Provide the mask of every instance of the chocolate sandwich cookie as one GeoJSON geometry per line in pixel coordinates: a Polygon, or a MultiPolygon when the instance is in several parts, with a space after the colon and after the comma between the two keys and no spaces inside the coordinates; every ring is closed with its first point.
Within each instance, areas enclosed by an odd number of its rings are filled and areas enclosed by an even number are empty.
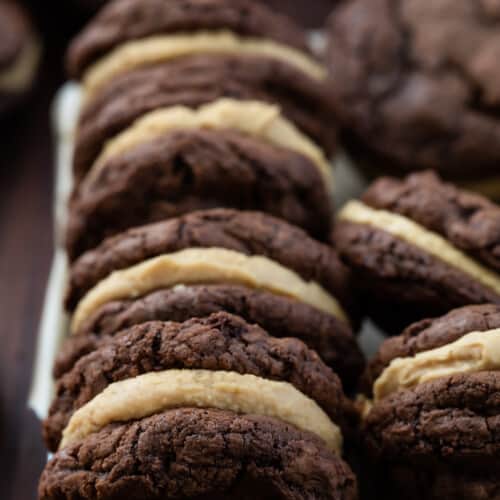
{"type": "MultiPolygon", "coordinates": [[[[183,217],[133,229],[109,239],[77,260],[71,268],[66,304],[69,311],[73,311],[72,336],[88,338],[111,335],[119,328],[155,318],[157,313],[165,321],[172,314],[179,320],[187,319],[190,314],[208,314],[217,310],[228,310],[266,326],[272,334],[284,336],[288,330],[321,350],[337,370],[336,365],[351,385],[361,364],[359,351],[352,336],[348,315],[353,309],[350,287],[350,275],[338,258],[334,249],[310,238],[301,230],[273,217],[260,213],[218,209],[193,213],[183,217]]],[[[74,341],[82,353],[89,349],[74,341]]],[[[72,360],[75,355],[64,355],[66,359],[72,360]]]]}
{"type": "Polygon", "coordinates": [[[372,475],[384,479],[383,483],[376,480],[382,498],[407,498],[452,499],[478,499],[497,498],[500,494],[500,480],[497,473],[500,463],[500,404],[498,396],[500,385],[500,305],[483,305],[459,308],[440,318],[424,320],[409,327],[401,336],[387,340],[367,370],[364,382],[364,390],[366,399],[363,432],[366,455],[372,475]]]}
{"type": "Polygon", "coordinates": [[[0,2],[0,113],[8,111],[20,101],[30,90],[35,78],[36,71],[40,57],[41,47],[28,15],[18,3],[8,0],[0,2]]]}
{"type": "Polygon", "coordinates": [[[386,326],[406,325],[419,319],[444,313],[453,308],[469,304],[500,303],[500,261],[498,257],[498,243],[500,239],[500,208],[482,197],[444,183],[432,172],[411,175],[403,180],[383,178],[375,182],[366,192],[361,200],[348,203],[340,213],[334,239],[343,258],[353,270],[358,285],[367,295],[366,305],[372,315],[386,326]]]}
{"type": "Polygon", "coordinates": [[[84,99],[82,117],[77,136],[74,169],[76,178],[80,180],[93,165],[107,140],[120,133],[144,114],[178,105],[196,107],[225,97],[268,102],[282,108],[284,115],[328,153],[334,152],[336,142],[336,130],[331,119],[333,111],[330,93],[326,85],[326,69],[308,52],[305,33],[285,17],[256,2],[248,0],[212,0],[201,2],[190,0],[175,0],[167,5],[161,0],[117,0],[104,8],[75,41],[69,51],[69,63],[73,76],[81,80],[84,99]]]}
{"type": "Polygon", "coordinates": [[[317,402],[334,421],[343,423],[347,403],[344,399],[341,382],[331,369],[322,363],[318,355],[299,340],[290,338],[277,339],[270,336],[259,326],[251,325],[242,319],[225,312],[219,312],[204,318],[191,319],[183,323],[169,322],[149,322],[131,327],[99,346],[97,350],[82,358],[58,381],[55,398],[44,426],[44,432],[48,447],[53,451],[59,446],[63,430],[76,410],[84,405],[114,382],[139,376],[144,373],[187,369],[237,372],[292,383],[301,391],[317,402]]]}
{"type": "MultiPolygon", "coordinates": [[[[70,202],[66,239],[66,247],[71,260],[96,246],[105,238],[135,226],[179,216],[200,209],[226,207],[262,211],[282,218],[305,229],[317,238],[326,240],[331,227],[333,209],[328,187],[328,165],[324,162],[324,172],[316,165],[313,158],[300,153],[300,137],[292,131],[283,141],[275,141],[271,134],[286,124],[275,108],[258,103],[247,103],[225,100],[208,105],[196,112],[180,107],[164,113],[165,129],[163,133],[158,129],[158,120],[148,128],[155,128],[155,137],[145,142],[141,141],[148,126],[138,126],[116,138],[108,146],[108,152],[117,144],[116,151],[102,158],[77,187],[70,202]],[[168,121],[175,120],[175,116],[183,115],[187,123],[185,131],[169,131],[168,121]],[[254,120],[255,134],[250,135],[238,130],[252,126],[250,120],[254,120]],[[260,117],[268,121],[268,135],[262,133],[260,117]],[[233,122],[234,128],[218,122],[219,113],[225,113],[225,123],[233,122]],[[197,123],[210,123],[214,130],[198,128],[197,123]],[[125,144],[133,138],[134,144],[125,144]]],[[[313,143],[303,140],[304,152],[313,143]]]]}
{"type": "Polygon", "coordinates": [[[325,123],[331,123],[332,110],[332,100],[325,82],[310,77],[292,65],[282,61],[264,56],[208,54],[188,56],[130,71],[113,79],[100,90],[94,98],[85,103],[82,110],[75,144],[74,167],[77,178],[81,178],[97,158],[105,143],[115,135],[121,132],[143,115],[159,108],[166,108],[178,105],[195,108],[225,97],[242,100],[257,100],[278,105],[283,114],[287,118],[328,152],[334,152],[336,144],[336,135],[331,126],[325,128],[325,123]]]}
{"type": "Polygon", "coordinates": [[[72,77],[80,79],[88,68],[105,54],[109,53],[124,43],[152,36],[180,32],[228,30],[243,36],[254,38],[267,38],[307,53],[307,43],[303,32],[288,18],[270,10],[260,3],[249,0],[175,0],[167,3],[163,0],[116,0],[108,3],[84,30],[73,42],[68,53],[68,69],[72,77]]]}
{"type": "Polygon", "coordinates": [[[468,0],[350,0],[340,4],[333,12],[329,25],[330,38],[329,61],[332,88],[340,120],[346,131],[346,144],[358,163],[374,167],[382,173],[404,174],[417,169],[434,169],[446,178],[487,188],[492,195],[500,196],[500,178],[497,173],[500,156],[500,116],[498,112],[500,100],[497,83],[500,73],[496,62],[499,56],[497,39],[500,22],[500,9],[495,2],[468,0]]]}
{"type": "Polygon", "coordinates": [[[205,319],[193,319],[184,323],[151,322],[131,328],[80,361],[58,384],[56,398],[44,427],[52,450],[59,444],[59,451],[43,473],[40,485],[40,498],[118,498],[126,494],[127,498],[228,498],[236,492],[258,493],[266,498],[356,498],[356,480],[341,458],[342,425],[348,405],[339,380],[321,361],[317,355],[297,339],[274,339],[261,329],[227,313],[219,313],[205,319]]]}

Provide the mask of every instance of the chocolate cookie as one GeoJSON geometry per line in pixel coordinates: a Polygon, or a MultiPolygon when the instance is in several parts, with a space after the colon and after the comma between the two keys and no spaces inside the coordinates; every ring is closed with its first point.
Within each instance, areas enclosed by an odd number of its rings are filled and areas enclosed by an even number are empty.
{"type": "Polygon", "coordinates": [[[289,221],[307,230],[316,237],[326,240],[331,227],[332,207],[330,196],[320,172],[312,162],[305,157],[292,151],[271,145],[230,130],[214,131],[197,129],[189,131],[174,131],[109,159],[95,175],[89,174],[78,186],[70,202],[66,242],[69,257],[73,259],[102,242],[104,238],[135,226],[179,216],[199,209],[222,207],[232,207],[242,209],[258,209],[289,221]]]}
{"type": "Polygon", "coordinates": [[[39,488],[39,500],[80,498],[104,500],[114,498],[149,500],[169,498],[223,499],[237,498],[246,499],[308,498],[353,500],[357,498],[355,477],[344,462],[326,449],[317,437],[273,419],[254,415],[243,415],[212,409],[176,409],[134,422],[113,424],[56,454],[43,473],[39,488]]]}
{"type": "Polygon", "coordinates": [[[165,4],[157,0],[117,0],[104,8],[76,40],[69,51],[69,67],[81,79],[87,100],[93,98],[113,79],[132,70],[197,54],[229,54],[243,57],[261,55],[293,66],[311,78],[324,82],[327,74],[325,69],[304,47],[305,33],[286,18],[271,11],[261,4],[245,0],[230,3],[226,0],[212,0],[202,3],[191,0],[177,0],[165,8],[165,4]]]}
{"type": "Polygon", "coordinates": [[[266,257],[292,270],[307,281],[315,281],[338,298],[348,310],[351,306],[349,272],[339,259],[334,249],[309,237],[301,230],[283,221],[259,212],[244,212],[226,209],[217,209],[192,213],[176,219],[132,229],[124,233],[108,239],[95,249],[86,253],[75,262],[71,269],[66,305],[69,311],[74,310],[78,303],[88,291],[115,271],[124,269],[160,255],[191,248],[221,248],[231,250],[248,256],[259,255],[266,257]]]}
{"type": "Polygon", "coordinates": [[[259,327],[227,313],[218,313],[204,319],[193,319],[184,323],[149,322],[122,332],[79,361],[58,383],[54,402],[44,426],[49,448],[59,450],[44,472],[40,484],[40,498],[116,498],[125,494],[130,498],[227,498],[250,480],[264,498],[290,498],[305,493],[312,498],[356,498],[356,480],[340,457],[343,435],[351,430],[352,407],[345,398],[339,378],[322,361],[298,339],[274,339],[259,327]],[[104,460],[103,449],[96,455],[95,438],[110,452],[104,460]],[[288,476],[289,460],[294,463],[294,473],[288,476]],[[170,464],[166,457],[177,456],[170,464]],[[317,467],[313,473],[307,463],[317,467]],[[127,446],[127,435],[133,439],[127,446]],[[153,438],[159,431],[161,439],[153,438]],[[80,453],[89,450],[85,458],[80,453]]]}
{"type": "Polygon", "coordinates": [[[201,3],[191,0],[175,0],[166,8],[162,1],[118,0],[107,5],[75,42],[69,52],[70,65],[81,82],[85,104],[76,142],[74,170],[77,181],[103,164],[103,156],[108,154],[123,133],[130,138],[121,145],[128,150],[158,138],[165,127],[170,131],[197,128],[235,129],[261,141],[284,147],[314,160],[330,180],[330,164],[323,155],[332,153],[336,145],[336,129],[330,119],[333,113],[332,101],[326,84],[326,69],[307,51],[305,33],[286,18],[251,0],[209,0],[201,3]],[[252,116],[242,116],[240,122],[234,119],[240,112],[219,110],[201,123],[192,123],[179,116],[175,106],[185,106],[192,110],[224,98],[262,105],[267,104],[267,109],[254,110],[252,116]],[[149,120],[149,127],[139,131],[133,127],[144,120],[149,120]],[[272,113],[281,113],[286,120],[277,125],[272,113]]]}
{"type": "Polygon", "coordinates": [[[320,361],[318,355],[296,339],[289,338],[279,339],[271,337],[257,325],[250,325],[238,317],[222,312],[200,319],[194,319],[181,323],[150,322],[130,328],[104,343],[94,352],[80,359],[74,367],[58,381],[55,398],[44,426],[45,439],[49,448],[53,451],[58,447],[62,432],[74,412],[96,396],[110,384],[145,373],[176,369],[192,369],[234,371],[241,374],[250,374],[272,380],[289,381],[299,390],[317,402],[332,419],[339,423],[343,421],[344,398],[340,381],[336,375],[320,361]]]}
{"type": "Polygon", "coordinates": [[[499,75],[497,34],[500,21],[498,5],[493,2],[478,2],[474,0],[350,0],[340,4],[331,17],[329,27],[331,40],[328,58],[331,72],[331,86],[341,120],[346,130],[346,142],[351,152],[358,160],[382,171],[402,174],[413,170],[432,168],[453,181],[484,181],[495,183],[495,191],[499,193],[498,163],[500,159],[500,118],[498,111],[500,100],[497,84],[499,75]]]}
{"type": "Polygon", "coordinates": [[[378,378],[394,359],[412,357],[419,353],[435,349],[452,343],[472,332],[486,332],[500,328],[500,305],[486,304],[482,305],[467,306],[453,310],[444,316],[420,321],[411,325],[405,329],[401,335],[385,340],[376,355],[369,363],[363,376],[362,391],[371,398],[373,385],[378,378]]]}
{"type": "Polygon", "coordinates": [[[477,499],[496,498],[500,491],[500,483],[497,472],[500,462],[500,429],[498,392],[500,388],[500,305],[484,305],[460,308],[441,318],[426,320],[411,326],[399,337],[386,341],[367,370],[364,391],[374,402],[366,406],[363,430],[366,455],[374,476],[384,477],[384,485],[377,481],[381,496],[387,498],[400,498],[403,492],[411,498],[460,498],[477,499]]]}
{"type": "Polygon", "coordinates": [[[453,308],[469,304],[500,303],[500,281],[497,242],[500,236],[500,208],[487,200],[440,181],[436,175],[428,172],[412,175],[403,180],[384,178],[374,183],[367,191],[360,202],[351,202],[341,211],[334,238],[342,256],[354,272],[358,283],[367,296],[366,305],[372,315],[386,326],[405,325],[426,317],[444,313],[453,308]]]}
{"type": "Polygon", "coordinates": [[[249,0],[206,0],[202,2],[195,0],[176,0],[166,3],[162,0],[115,0],[107,4],[80,35],[73,42],[68,53],[68,68],[73,78],[80,78],[89,65],[121,44],[130,41],[155,35],[179,32],[225,30],[230,30],[244,36],[259,38],[268,38],[303,51],[308,51],[304,33],[287,18],[270,10],[260,3],[249,0]]]}
{"type": "Polygon", "coordinates": [[[180,105],[195,108],[223,97],[228,97],[243,100],[258,100],[279,105],[284,115],[318,143],[327,153],[332,153],[336,146],[336,132],[330,121],[333,113],[331,99],[326,85],[309,77],[289,64],[264,56],[213,55],[194,55],[144,68],[133,70],[115,78],[100,90],[98,94],[84,105],[81,116],[75,145],[74,166],[76,178],[81,178],[90,167],[107,141],[128,127],[139,117],[156,109],[180,105]]]}
{"type": "Polygon", "coordinates": [[[55,378],[59,378],[72,367],[77,360],[84,355],[95,350],[104,341],[124,329],[154,320],[161,321],[185,321],[193,317],[204,317],[219,311],[226,311],[244,318],[247,322],[258,324],[276,338],[293,337],[301,340],[320,354],[324,362],[336,372],[342,380],[345,390],[349,392],[353,390],[364,365],[363,356],[349,327],[343,322],[308,305],[270,293],[257,291],[243,286],[227,285],[201,285],[176,288],[154,292],[139,299],[123,300],[106,304],[87,320],[79,331],[66,341],[57,359],[54,371],[55,378]]]}
{"type": "Polygon", "coordinates": [[[311,239],[301,230],[264,214],[229,210],[213,210],[193,213],[184,217],[134,229],[109,239],[77,260],[72,266],[66,306],[74,312],[72,323],[72,336],[59,358],[55,375],[60,376],[83,354],[93,350],[103,337],[112,336],[122,328],[154,319],[184,321],[193,316],[204,316],[217,311],[229,311],[259,324],[278,337],[296,335],[316,350],[341,376],[348,389],[353,387],[362,365],[362,357],[353,337],[346,311],[354,313],[350,290],[350,276],[332,248],[311,239]]]}
{"type": "Polygon", "coordinates": [[[500,491],[498,473],[500,448],[498,418],[499,413],[498,394],[500,387],[500,373],[491,371],[466,375],[459,375],[430,382],[415,389],[401,392],[387,398],[373,408],[365,423],[365,436],[368,452],[375,466],[373,473],[381,475],[381,470],[385,471],[385,485],[380,485],[385,498],[400,498],[404,491],[407,498],[452,499],[480,499],[497,498],[500,491]],[[389,472],[394,463],[394,473],[389,472]]]}
{"type": "Polygon", "coordinates": [[[37,67],[39,62],[41,48],[28,15],[18,3],[8,0],[0,2],[0,113],[6,112],[13,108],[29,91],[34,81],[37,67]]]}

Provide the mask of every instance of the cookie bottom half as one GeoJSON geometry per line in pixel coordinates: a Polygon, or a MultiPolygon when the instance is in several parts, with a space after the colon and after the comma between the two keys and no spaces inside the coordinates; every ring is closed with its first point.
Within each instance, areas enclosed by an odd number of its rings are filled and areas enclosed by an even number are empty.
{"type": "Polygon", "coordinates": [[[191,498],[199,499],[232,498],[254,499],[259,498],[277,498],[352,499],[357,498],[355,477],[344,462],[326,449],[316,437],[273,419],[250,415],[241,416],[227,411],[184,408],[165,412],[133,422],[113,424],[58,452],[46,468],[40,481],[39,496],[40,500],[59,499],[138,499],[191,498]]]}

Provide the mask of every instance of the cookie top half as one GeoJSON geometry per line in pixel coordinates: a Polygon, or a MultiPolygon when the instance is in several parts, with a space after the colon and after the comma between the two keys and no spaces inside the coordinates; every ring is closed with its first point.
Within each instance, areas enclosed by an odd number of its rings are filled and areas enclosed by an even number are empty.
{"type": "Polygon", "coordinates": [[[336,104],[348,133],[353,152],[365,150],[364,158],[385,172],[404,173],[412,170],[430,168],[437,170],[451,180],[464,179],[474,180],[483,175],[497,176],[500,156],[500,124],[498,111],[500,96],[496,83],[500,75],[498,65],[498,31],[500,20],[498,5],[494,2],[478,2],[474,0],[374,0],[350,0],[337,7],[329,21],[331,38],[329,60],[332,88],[335,94],[336,104]]]}
{"type": "Polygon", "coordinates": [[[388,303],[412,304],[421,313],[420,320],[429,312],[440,314],[467,304],[500,303],[500,266],[498,244],[500,240],[500,208],[484,198],[443,182],[432,171],[412,175],[402,180],[383,178],[375,182],[366,192],[361,200],[348,203],[340,213],[338,226],[336,230],[336,241],[343,256],[362,280],[368,276],[374,279],[374,284],[365,279],[365,285],[380,287],[379,297],[386,297],[388,303]]]}
{"type": "Polygon", "coordinates": [[[440,318],[425,320],[411,326],[400,336],[386,341],[368,368],[365,379],[365,390],[373,399],[373,405],[367,407],[364,424],[366,442],[370,453],[391,462],[401,459],[407,463],[442,463],[471,466],[469,472],[478,471],[486,473],[498,467],[500,449],[499,428],[500,403],[498,397],[500,386],[500,307],[496,305],[480,305],[457,309],[440,318]]]}
{"type": "MultiPolygon", "coordinates": [[[[482,340],[488,342],[496,336],[495,332],[500,328],[500,305],[486,304],[483,305],[467,306],[454,310],[443,316],[431,319],[426,319],[411,325],[400,335],[386,340],[381,346],[376,356],[368,365],[363,382],[363,390],[365,394],[372,395],[375,387],[377,395],[375,399],[381,399],[400,388],[411,387],[418,384],[420,380],[429,380],[440,377],[439,366],[436,362],[435,373],[431,374],[431,352],[436,353],[434,360],[439,353],[439,348],[447,347],[441,351],[443,366],[447,364],[453,364],[453,355],[463,348],[462,367],[457,364],[455,372],[465,372],[467,363],[475,358],[479,361],[481,355],[474,351],[474,346],[480,346],[482,340]],[[396,359],[407,360],[409,364],[414,359],[415,374],[418,355],[429,351],[429,357],[427,361],[429,370],[424,374],[425,367],[421,374],[424,378],[400,383],[403,379],[396,375],[396,365],[403,362],[394,363],[391,383],[389,371],[382,375],[396,359]],[[481,332],[474,341],[475,336],[469,336],[475,332],[481,332]]],[[[478,363],[475,368],[482,366],[486,370],[489,365],[478,363]]],[[[495,350],[485,347],[483,352],[495,350]]]]}

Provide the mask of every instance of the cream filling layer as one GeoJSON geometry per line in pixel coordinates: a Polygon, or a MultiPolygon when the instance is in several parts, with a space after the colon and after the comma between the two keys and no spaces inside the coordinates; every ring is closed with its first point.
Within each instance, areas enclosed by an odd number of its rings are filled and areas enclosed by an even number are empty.
{"type": "Polygon", "coordinates": [[[327,292],[316,282],[306,282],[298,274],[263,256],[250,256],[224,248],[190,248],[174,253],[161,255],[124,270],[116,271],[99,283],[85,295],[78,305],[72,320],[71,329],[73,333],[78,331],[83,321],[103,305],[112,301],[139,297],[153,291],[178,285],[224,283],[238,284],[289,297],[312,306],[347,322],[347,316],[335,298],[327,292]]]}
{"type": "Polygon", "coordinates": [[[298,50],[271,40],[241,37],[227,30],[210,32],[208,31],[154,36],[127,42],[119,46],[91,66],[84,74],[83,83],[87,98],[93,95],[97,90],[117,76],[140,67],[198,54],[223,54],[247,56],[262,56],[279,60],[294,66],[311,77],[318,80],[324,80],[327,75],[326,69],[311,57],[298,50]]]}
{"type": "Polygon", "coordinates": [[[406,217],[383,210],[376,210],[358,201],[351,201],[342,209],[338,219],[358,224],[367,225],[382,230],[415,246],[428,254],[468,275],[500,296],[500,275],[491,271],[459,250],[438,234],[430,231],[406,217]]]}
{"type": "Polygon", "coordinates": [[[14,63],[0,73],[0,90],[6,92],[21,92],[27,89],[33,81],[40,57],[41,53],[41,46],[39,41],[33,36],[25,45],[14,63]]]}
{"type": "Polygon", "coordinates": [[[418,385],[435,379],[465,373],[474,373],[482,371],[500,370],[500,328],[485,332],[473,332],[466,335],[454,342],[442,347],[419,353],[412,357],[395,358],[376,380],[374,386],[374,399],[376,403],[393,392],[414,387],[418,385]]]}
{"type": "Polygon", "coordinates": [[[202,408],[213,408],[230,411],[241,414],[252,414],[275,418],[298,428],[315,434],[320,437],[331,450],[341,455],[342,443],[342,434],[339,428],[314,401],[300,392],[290,383],[273,381],[251,375],[243,375],[233,372],[198,370],[168,370],[161,372],[154,372],[111,384],[101,393],[74,413],[63,433],[60,449],[80,440],[114,422],[126,422],[148,417],[170,409],[191,407],[202,408]]]}
{"type": "Polygon", "coordinates": [[[269,144],[293,151],[309,159],[318,169],[329,189],[333,187],[333,177],[331,165],[320,148],[282,115],[279,107],[259,101],[243,101],[227,98],[223,98],[194,110],[183,106],[164,108],[150,112],[139,119],[127,129],[109,141],[89,172],[89,176],[95,176],[102,170],[109,159],[174,130],[210,129],[215,130],[234,130],[263,141],[269,144]]]}

